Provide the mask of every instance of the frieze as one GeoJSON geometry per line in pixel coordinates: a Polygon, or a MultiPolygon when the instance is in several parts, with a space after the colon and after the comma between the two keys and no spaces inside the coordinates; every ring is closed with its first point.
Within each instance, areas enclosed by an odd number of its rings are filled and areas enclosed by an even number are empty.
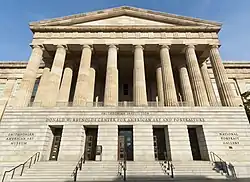
{"type": "Polygon", "coordinates": [[[46,122],[203,122],[205,121],[204,118],[183,118],[179,117],[171,118],[153,117],[78,117],[80,118],[74,117],[48,117],[47,119],[46,117],[46,122]]]}
{"type": "Polygon", "coordinates": [[[111,39],[160,39],[172,38],[170,39],[218,39],[218,35],[216,33],[210,32],[201,32],[197,33],[193,32],[95,32],[69,33],[65,32],[61,33],[49,32],[44,33],[40,32],[38,32],[34,34],[34,38],[43,39],[51,39],[55,38],[56,39],[68,39],[66,38],[75,39],[80,39],[78,38],[87,39],[102,39],[106,38],[111,39]]]}

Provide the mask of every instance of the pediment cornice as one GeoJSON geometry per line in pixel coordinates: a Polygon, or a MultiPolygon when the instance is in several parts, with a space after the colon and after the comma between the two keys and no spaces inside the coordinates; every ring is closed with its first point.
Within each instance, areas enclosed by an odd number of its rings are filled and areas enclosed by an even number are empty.
{"type": "Polygon", "coordinates": [[[60,26],[64,28],[64,30],[66,26],[68,26],[72,29],[70,26],[76,24],[98,20],[115,17],[124,15],[129,16],[151,20],[165,23],[169,23],[174,24],[178,27],[188,26],[192,27],[196,26],[203,27],[217,27],[217,29],[221,27],[221,23],[194,18],[166,13],[155,11],[138,8],[125,6],[122,6],[122,7],[107,9],[106,10],[96,11],[88,13],[84,13],[68,16],[46,20],[35,22],[30,23],[30,26],[34,31],[35,27],[47,26],[45,27],[56,26],[60,26]]]}
{"type": "Polygon", "coordinates": [[[93,26],[87,25],[89,26],[30,26],[31,30],[34,32],[85,32],[171,32],[175,31],[180,32],[217,32],[221,29],[220,28],[219,26],[173,26],[93,26]]]}

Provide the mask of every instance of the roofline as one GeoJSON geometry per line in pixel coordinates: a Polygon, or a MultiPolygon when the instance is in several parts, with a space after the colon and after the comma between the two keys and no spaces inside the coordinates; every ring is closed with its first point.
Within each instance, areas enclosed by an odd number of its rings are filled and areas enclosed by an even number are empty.
{"type": "Polygon", "coordinates": [[[175,21],[181,20],[186,21],[192,21],[188,23],[206,24],[212,26],[222,26],[222,24],[218,22],[206,20],[190,17],[177,15],[168,13],[145,9],[134,7],[126,6],[122,6],[120,7],[116,7],[102,10],[92,11],[94,12],[76,14],[62,17],[49,19],[40,21],[32,22],[30,22],[30,26],[37,25],[54,25],[59,21],[66,21],[63,23],[69,24],[73,22],[69,21],[67,23],[67,20],[74,18],[77,22],[77,19],[82,18],[86,19],[86,17],[99,17],[106,14],[108,16],[110,16],[111,12],[114,14],[118,13],[123,14],[137,14],[137,15],[141,13],[157,16],[165,17],[165,20],[163,17],[163,21],[168,19],[167,18],[167,17],[175,19],[179,19],[175,21]]]}

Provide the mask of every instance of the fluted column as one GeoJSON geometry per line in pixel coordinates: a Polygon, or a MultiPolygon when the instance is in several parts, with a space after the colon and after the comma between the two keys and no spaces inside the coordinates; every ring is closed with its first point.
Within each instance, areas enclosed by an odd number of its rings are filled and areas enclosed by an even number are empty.
{"type": "Polygon", "coordinates": [[[48,97],[43,98],[42,105],[52,107],[56,105],[57,98],[59,93],[59,89],[61,81],[64,65],[65,60],[66,56],[67,47],[64,45],[57,45],[57,48],[55,56],[53,62],[49,78],[48,86],[46,90],[48,91],[47,96],[48,97]]]}
{"type": "Polygon", "coordinates": [[[133,79],[133,100],[136,106],[143,106],[147,105],[147,98],[146,85],[145,74],[144,61],[143,48],[141,45],[137,45],[135,46],[134,55],[134,60],[133,79]]]}
{"type": "Polygon", "coordinates": [[[32,51],[27,67],[23,76],[23,78],[20,85],[20,88],[17,94],[16,101],[15,105],[19,107],[23,107],[28,106],[32,93],[36,79],[37,75],[37,72],[39,68],[40,63],[42,59],[43,53],[43,46],[39,45],[33,45],[32,48],[33,48],[32,51]]]}
{"type": "Polygon", "coordinates": [[[178,68],[179,72],[180,80],[181,94],[182,92],[182,98],[184,102],[184,106],[194,106],[194,100],[191,86],[188,73],[186,65],[187,64],[181,63],[178,68]]]}
{"type": "Polygon", "coordinates": [[[91,45],[83,45],[82,53],[80,63],[78,74],[75,91],[73,104],[76,106],[82,106],[86,105],[87,101],[88,93],[89,72],[90,67],[91,63],[92,49],[90,46],[91,45]]]}
{"type": "Polygon", "coordinates": [[[221,60],[220,54],[217,45],[212,45],[210,51],[210,59],[213,71],[218,89],[219,94],[220,96],[221,102],[223,106],[237,106],[237,105],[234,98],[231,86],[230,85],[225,69],[221,60]]]}
{"type": "Polygon", "coordinates": [[[170,47],[167,45],[162,45],[160,50],[160,54],[162,70],[162,76],[164,93],[165,105],[168,106],[177,106],[178,102],[174,81],[173,73],[172,68],[169,51],[170,47]]]}
{"type": "Polygon", "coordinates": [[[157,85],[157,89],[159,104],[160,106],[164,106],[164,94],[163,87],[162,74],[162,70],[161,66],[158,66],[156,70],[156,75],[157,85]]]}
{"type": "Polygon", "coordinates": [[[201,64],[201,67],[200,68],[204,83],[207,93],[208,99],[211,107],[212,106],[218,106],[217,98],[216,97],[212,84],[207,68],[207,65],[205,61],[201,64]]]}
{"type": "Polygon", "coordinates": [[[192,88],[194,97],[195,105],[198,106],[209,106],[209,103],[206,91],[202,77],[197,59],[195,51],[195,46],[193,45],[188,45],[186,48],[185,52],[186,54],[186,61],[189,75],[190,81],[192,88]]]}
{"type": "Polygon", "coordinates": [[[117,106],[118,104],[118,79],[117,60],[117,47],[114,45],[109,45],[108,54],[107,64],[106,75],[105,89],[104,96],[104,106],[117,106]]]}
{"type": "Polygon", "coordinates": [[[70,93],[72,80],[73,74],[73,63],[71,62],[67,62],[64,69],[62,80],[58,96],[57,101],[58,105],[63,106],[67,106],[68,104],[70,93]]]}
{"type": "Polygon", "coordinates": [[[44,67],[42,76],[41,76],[37,91],[35,97],[33,105],[35,105],[40,106],[41,105],[42,101],[46,96],[47,92],[46,93],[46,89],[49,79],[51,63],[45,62],[45,67],[44,67]]]}
{"type": "Polygon", "coordinates": [[[96,73],[95,69],[91,67],[89,70],[89,79],[88,86],[89,90],[88,93],[88,97],[87,102],[92,103],[94,101],[94,97],[95,83],[95,77],[96,73]]]}

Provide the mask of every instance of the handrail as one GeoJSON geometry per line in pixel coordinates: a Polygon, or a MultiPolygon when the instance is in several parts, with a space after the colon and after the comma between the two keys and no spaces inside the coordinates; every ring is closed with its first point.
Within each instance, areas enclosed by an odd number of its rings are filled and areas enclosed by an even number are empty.
{"type": "MultiPolygon", "coordinates": [[[[123,171],[123,181],[126,181],[127,179],[126,170],[127,172],[127,154],[125,149],[124,153],[124,157],[123,161],[121,161],[120,160],[119,165],[123,171]]],[[[122,173],[120,172],[121,177],[122,175],[122,173]]]]}
{"type": "Polygon", "coordinates": [[[24,171],[25,166],[29,161],[29,168],[31,167],[33,158],[34,156],[35,158],[33,162],[34,165],[37,161],[38,162],[40,156],[40,152],[37,152],[33,155],[27,160],[23,163],[18,165],[13,168],[9,170],[5,171],[2,179],[2,182],[4,182],[6,174],[12,171],[11,179],[13,179],[16,169],[20,167],[21,165],[22,167],[22,169],[20,175],[21,177],[24,171]]]}
{"type": "Polygon", "coordinates": [[[77,164],[74,170],[73,171],[72,175],[74,178],[74,182],[76,182],[77,178],[78,169],[81,170],[82,170],[82,164],[84,164],[86,160],[85,154],[85,150],[83,154],[84,155],[82,155],[77,163],[77,164]]]}
{"type": "MultiPolygon", "coordinates": [[[[219,169],[223,171],[223,172],[227,174],[227,176],[230,176],[229,173],[228,169],[233,167],[232,164],[228,165],[226,161],[225,161],[215,153],[211,151],[210,150],[210,154],[212,162],[219,167],[219,169]],[[218,159],[220,160],[216,160],[216,158],[218,159]]],[[[233,173],[233,177],[236,177],[235,173],[234,175],[233,173]]]]}
{"type": "Polygon", "coordinates": [[[168,160],[167,158],[167,154],[168,153],[164,152],[165,163],[167,163],[167,167],[168,165],[167,170],[170,170],[171,176],[171,178],[174,178],[174,167],[172,161],[168,160]]]}

